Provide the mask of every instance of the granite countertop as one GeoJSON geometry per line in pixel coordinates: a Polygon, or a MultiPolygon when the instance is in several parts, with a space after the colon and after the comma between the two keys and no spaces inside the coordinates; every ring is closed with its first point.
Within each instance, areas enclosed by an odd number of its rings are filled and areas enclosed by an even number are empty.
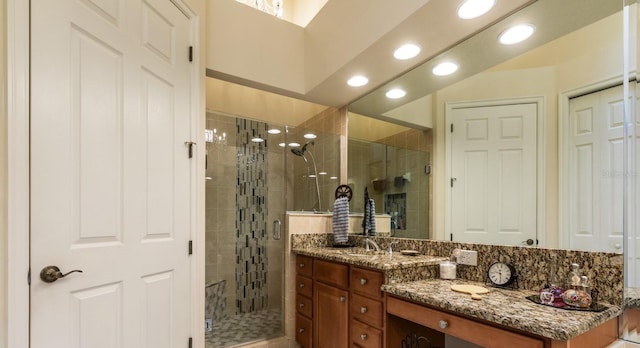
{"type": "Polygon", "coordinates": [[[292,252],[298,254],[333,261],[340,262],[367,267],[378,270],[384,271],[413,268],[423,266],[437,265],[442,261],[448,259],[445,257],[423,255],[407,256],[403,255],[398,251],[394,251],[391,258],[387,251],[365,251],[365,249],[359,247],[349,248],[333,248],[327,247],[325,248],[305,248],[293,249],[292,252]]]}
{"type": "Polygon", "coordinates": [[[452,291],[449,287],[454,284],[471,284],[483,286],[485,284],[461,280],[450,280],[431,279],[404,283],[382,285],[382,290],[391,295],[407,299],[433,307],[457,313],[467,317],[478,319],[555,340],[566,341],[586,332],[607,321],[620,315],[622,311],[620,307],[605,304],[608,308],[601,312],[589,312],[559,309],[534,303],[524,297],[537,293],[529,290],[517,290],[499,289],[486,286],[489,290],[488,294],[482,295],[482,300],[472,300],[469,295],[452,291]]]}

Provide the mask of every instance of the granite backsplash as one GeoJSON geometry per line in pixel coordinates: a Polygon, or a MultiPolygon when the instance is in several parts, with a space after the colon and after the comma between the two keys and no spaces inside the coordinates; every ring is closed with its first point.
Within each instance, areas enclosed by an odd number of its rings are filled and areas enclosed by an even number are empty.
{"type": "MultiPolygon", "coordinates": [[[[571,263],[577,263],[580,267],[580,273],[589,277],[592,288],[597,290],[598,300],[621,306],[623,299],[623,255],[612,253],[540,248],[476,244],[441,241],[384,237],[370,237],[378,244],[382,250],[387,250],[388,246],[391,241],[395,242],[393,250],[416,250],[423,254],[437,256],[450,256],[455,248],[478,251],[478,266],[457,265],[457,278],[473,281],[484,282],[487,268],[494,262],[501,261],[510,263],[515,267],[518,274],[518,281],[520,289],[537,290],[554,277],[561,286],[568,275],[571,263]]],[[[312,233],[310,234],[291,234],[291,249],[297,249],[333,246],[333,233],[312,233]]],[[[360,247],[364,247],[364,238],[359,235],[349,235],[349,242],[360,247]]]]}

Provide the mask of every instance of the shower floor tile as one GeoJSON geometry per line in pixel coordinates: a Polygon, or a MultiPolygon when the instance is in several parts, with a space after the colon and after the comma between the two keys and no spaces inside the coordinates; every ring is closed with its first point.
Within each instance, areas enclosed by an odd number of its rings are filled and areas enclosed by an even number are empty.
{"type": "Polygon", "coordinates": [[[213,332],[206,332],[205,336],[206,348],[214,348],[231,347],[246,343],[276,337],[283,335],[281,310],[277,309],[272,309],[230,316],[213,325],[213,332]]]}

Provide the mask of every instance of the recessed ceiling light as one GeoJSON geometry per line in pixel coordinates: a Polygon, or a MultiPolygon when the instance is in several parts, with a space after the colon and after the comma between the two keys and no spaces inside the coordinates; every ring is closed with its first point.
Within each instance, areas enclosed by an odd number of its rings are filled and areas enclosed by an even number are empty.
{"type": "Polygon", "coordinates": [[[327,172],[322,171],[317,174],[319,175],[327,175],[327,172]]]}
{"type": "Polygon", "coordinates": [[[394,55],[395,58],[400,60],[404,60],[413,58],[417,56],[420,52],[421,51],[420,47],[414,44],[406,44],[402,46],[395,50],[394,55]]]}
{"type": "Polygon", "coordinates": [[[406,93],[405,91],[401,89],[396,88],[390,90],[386,93],[386,97],[392,99],[398,99],[403,97],[407,94],[406,93]]]}
{"type": "Polygon", "coordinates": [[[311,174],[307,177],[311,178],[315,178],[317,176],[315,174],[311,174]]]}
{"type": "Polygon", "coordinates": [[[273,129],[269,129],[267,132],[270,134],[280,134],[281,132],[281,130],[274,128],[273,129]]]}
{"type": "Polygon", "coordinates": [[[331,176],[330,179],[332,180],[336,180],[339,179],[335,176],[331,176]]]}
{"type": "Polygon", "coordinates": [[[264,142],[264,139],[263,139],[259,137],[255,137],[251,139],[252,142],[259,143],[264,142]]]}
{"type": "Polygon", "coordinates": [[[440,76],[444,76],[449,75],[453,73],[458,70],[458,65],[454,63],[450,62],[443,62],[445,63],[441,63],[434,67],[432,71],[434,75],[440,76]]]}
{"type": "Polygon", "coordinates": [[[294,142],[292,142],[287,145],[290,147],[299,147],[300,145],[301,144],[294,142]]]}
{"type": "Polygon", "coordinates": [[[481,16],[489,11],[495,4],[496,0],[466,0],[458,9],[457,13],[460,18],[465,19],[472,19],[481,16]]]}
{"type": "Polygon", "coordinates": [[[368,79],[364,76],[360,75],[356,75],[356,76],[351,77],[347,82],[348,85],[354,87],[358,87],[366,85],[368,83],[368,79]]]}
{"type": "Polygon", "coordinates": [[[506,45],[510,45],[518,43],[523,41],[527,39],[532,35],[535,30],[534,26],[530,24],[520,24],[512,27],[501,33],[499,37],[499,43],[506,45]]]}
{"type": "Polygon", "coordinates": [[[305,133],[303,137],[307,139],[313,139],[317,138],[317,135],[316,135],[312,133],[307,133],[306,135],[305,133]]]}
{"type": "Polygon", "coordinates": [[[283,148],[287,145],[284,143],[279,143],[279,147],[283,147],[283,148]]]}

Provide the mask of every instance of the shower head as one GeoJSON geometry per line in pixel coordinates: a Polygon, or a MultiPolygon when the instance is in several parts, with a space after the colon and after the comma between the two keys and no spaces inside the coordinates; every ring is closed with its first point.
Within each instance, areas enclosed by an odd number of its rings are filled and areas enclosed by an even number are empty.
{"type": "Polygon", "coordinates": [[[307,150],[307,146],[309,145],[313,145],[315,144],[314,141],[309,141],[302,146],[302,148],[298,149],[291,149],[291,151],[294,155],[302,157],[304,157],[304,155],[307,150]]]}

